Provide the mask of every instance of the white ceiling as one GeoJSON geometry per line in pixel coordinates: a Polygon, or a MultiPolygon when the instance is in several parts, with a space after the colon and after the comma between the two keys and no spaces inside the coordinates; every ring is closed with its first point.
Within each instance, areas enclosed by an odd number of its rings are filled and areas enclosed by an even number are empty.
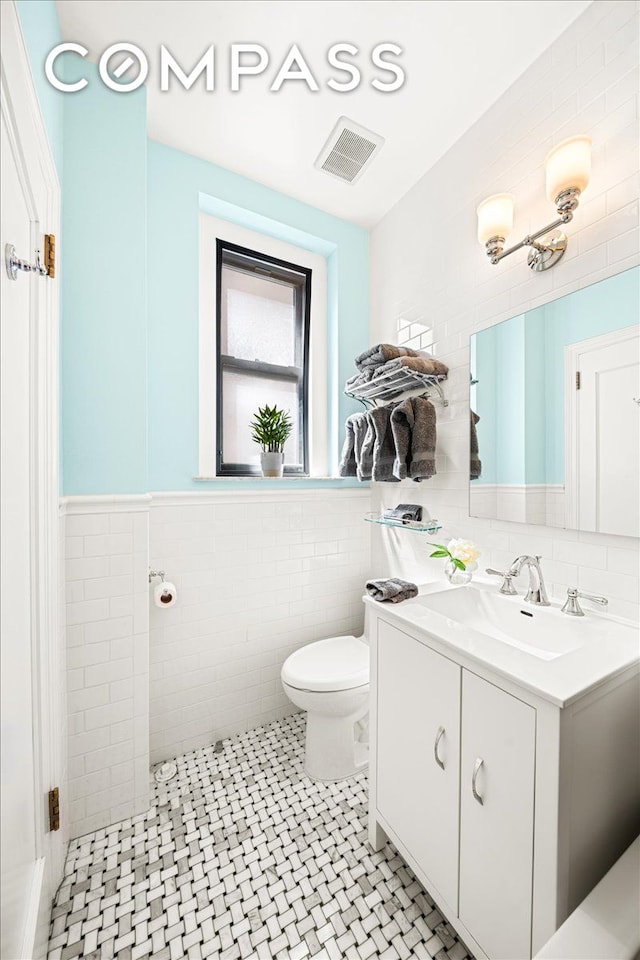
{"type": "Polygon", "coordinates": [[[151,138],[206,159],[364,227],[375,224],[590,3],[585,0],[284,0],[56,0],[64,39],[84,43],[95,61],[109,44],[122,40],[137,44],[149,56],[148,128],[151,138]],[[346,185],[313,168],[314,160],[339,115],[344,115],[384,136],[387,143],[357,184],[346,185]],[[188,92],[174,85],[169,93],[159,92],[159,46],[164,43],[188,73],[209,45],[216,47],[216,91],[204,92],[202,79],[188,92]],[[396,93],[382,94],[369,85],[376,74],[368,56],[376,42],[397,42],[405,50],[400,60],[408,78],[396,93]],[[245,78],[240,93],[229,92],[229,44],[260,42],[270,53],[271,63],[263,76],[245,78]],[[354,91],[342,95],[326,87],[329,76],[344,80],[327,66],[326,53],[331,44],[350,41],[360,47],[361,85],[354,91]],[[277,94],[268,89],[291,43],[299,45],[321,88],[314,94],[301,82],[286,83],[277,94]]]}

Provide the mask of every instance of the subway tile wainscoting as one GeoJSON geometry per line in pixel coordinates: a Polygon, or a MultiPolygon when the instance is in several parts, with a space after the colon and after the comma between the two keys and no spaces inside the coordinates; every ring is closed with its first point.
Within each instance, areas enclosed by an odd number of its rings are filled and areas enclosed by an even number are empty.
{"type": "MultiPolygon", "coordinates": [[[[640,263],[638,227],[638,3],[595,1],[374,228],[371,235],[371,281],[372,341],[394,341],[407,346],[430,349],[451,368],[445,390],[451,405],[437,405],[438,425],[437,476],[425,483],[404,482],[400,489],[378,483],[372,486],[373,510],[404,499],[421,502],[446,525],[442,535],[472,537],[482,549],[481,565],[502,569],[520,553],[540,554],[550,592],[561,598],[570,585],[608,596],[610,613],[633,619],[639,618],[638,545],[637,539],[468,517],[469,336],[476,331],[640,263]],[[514,237],[521,237],[549,219],[549,205],[544,195],[543,160],[555,143],[578,132],[593,137],[593,176],[583,201],[567,231],[570,244],[563,260],[547,273],[531,274],[521,253],[493,267],[475,238],[475,207],[486,195],[505,190],[516,194],[514,237]]],[[[377,527],[373,534],[373,570],[376,576],[391,574],[418,580],[442,576],[441,561],[428,559],[427,537],[377,527]]]]}
{"type": "Polygon", "coordinates": [[[148,496],[94,497],[65,498],[61,505],[65,523],[68,767],[68,788],[70,832],[72,838],[147,810],[149,798],[149,697],[148,496]]]}
{"type": "Polygon", "coordinates": [[[305,643],[333,635],[362,633],[364,616],[361,599],[370,564],[370,531],[362,516],[369,510],[369,490],[287,490],[152,495],[149,554],[154,569],[162,569],[179,590],[179,603],[169,611],[151,607],[150,640],[150,686],[151,762],[156,762],[279,718],[296,710],[282,690],[279,673],[286,656],[305,643]]]}
{"type": "Polygon", "coordinates": [[[369,489],[286,490],[241,491],[65,498],[62,504],[66,550],[67,663],[69,751],[69,812],[71,836],[76,837],[147,809],[149,765],[265,723],[296,711],[281,689],[280,668],[288,655],[304,643],[340,633],[363,633],[362,591],[370,569],[370,526],[362,521],[371,504],[369,489]],[[150,567],[163,570],[179,591],[177,606],[164,610],[152,606],[147,575],[150,567]]]}

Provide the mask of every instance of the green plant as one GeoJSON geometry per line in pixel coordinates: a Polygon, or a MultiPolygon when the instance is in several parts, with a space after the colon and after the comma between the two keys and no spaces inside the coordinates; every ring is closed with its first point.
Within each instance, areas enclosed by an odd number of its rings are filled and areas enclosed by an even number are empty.
{"type": "Polygon", "coordinates": [[[252,430],[252,440],[261,446],[264,452],[282,452],[285,444],[293,429],[289,411],[279,410],[275,404],[272,408],[266,405],[262,408],[258,408],[250,425],[252,430]]]}

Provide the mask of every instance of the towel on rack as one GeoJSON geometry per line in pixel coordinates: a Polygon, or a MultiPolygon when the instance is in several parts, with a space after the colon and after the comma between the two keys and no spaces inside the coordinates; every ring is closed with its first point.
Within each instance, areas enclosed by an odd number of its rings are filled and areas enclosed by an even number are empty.
{"type": "Polygon", "coordinates": [[[379,602],[389,601],[395,603],[417,596],[418,590],[416,585],[398,578],[370,580],[366,583],[366,591],[373,599],[379,602]]]}
{"type": "Polygon", "coordinates": [[[381,365],[392,359],[403,357],[416,357],[420,355],[411,348],[402,347],[392,344],[381,343],[371,347],[357,356],[355,360],[356,367],[360,370],[370,367],[376,367],[381,365]]]}
{"type": "Polygon", "coordinates": [[[398,482],[398,478],[394,476],[393,469],[395,457],[395,444],[391,424],[392,406],[373,407],[369,414],[373,426],[375,437],[373,452],[373,460],[372,477],[374,481],[383,482],[398,482]]]}
{"type": "Polygon", "coordinates": [[[362,460],[363,449],[370,427],[368,412],[364,412],[352,415],[354,432],[354,451],[356,466],[356,475],[359,480],[366,480],[371,478],[371,464],[370,460],[367,462],[368,455],[365,449],[365,461],[362,460]]]}
{"type": "Polygon", "coordinates": [[[356,446],[359,447],[359,455],[356,451],[357,478],[362,481],[371,479],[374,465],[374,453],[375,433],[373,421],[371,415],[372,411],[368,411],[360,416],[364,416],[364,424],[362,430],[362,439],[359,443],[358,428],[356,428],[356,446]]]}
{"type": "Polygon", "coordinates": [[[340,477],[355,477],[357,474],[357,468],[355,456],[355,431],[354,422],[355,418],[363,416],[361,414],[355,414],[348,417],[345,423],[345,437],[343,447],[339,464],[338,471],[340,477]]]}
{"type": "Polygon", "coordinates": [[[405,368],[415,372],[431,376],[440,376],[445,377],[449,374],[447,365],[436,359],[430,356],[417,354],[413,356],[404,356],[393,359],[375,369],[374,376],[374,380],[380,377],[386,376],[400,369],[405,368]]]}
{"type": "Polygon", "coordinates": [[[373,378],[376,368],[371,367],[348,378],[344,386],[344,392],[349,393],[352,389],[368,382],[373,378]]]}
{"type": "Polygon", "coordinates": [[[408,477],[417,481],[430,478],[436,473],[435,459],[436,439],[436,413],[433,404],[425,397],[413,397],[405,400],[396,406],[391,415],[391,424],[395,445],[395,458],[392,473],[400,480],[408,477]]]}
{"type": "Polygon", "coordinates": [[[470,479],[473,480],[480,478],[481,474],[481,461],[479,457],[479,451],[477,431],[476,426],[481,418],[472,410],[470,410],[470,479]]]}

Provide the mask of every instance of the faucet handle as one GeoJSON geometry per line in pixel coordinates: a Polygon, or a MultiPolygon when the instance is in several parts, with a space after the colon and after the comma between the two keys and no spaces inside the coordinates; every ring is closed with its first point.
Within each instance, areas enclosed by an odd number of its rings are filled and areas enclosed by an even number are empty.
{"type": "Polygon", "coordinates": [[[499,592],[503,594],[513,596],[518,594],[514,587],[512,581],[513,575],[509,572],[503,572],[490,568],[486,568],[486,573],[492,576],[497,576],[503,578],[503,582],[501,585],[499,592]]]}
{"type": "Polygon", "coordinates": [[[596,603],[604,607],[608,605],[608,599],[602,596],[593,595],[582,592],[573,587],[567,589],[567,599],[560,611],[568,615],[582,617],[584,613],[579,603],[578,598],[586,599],[596,603]]]}

